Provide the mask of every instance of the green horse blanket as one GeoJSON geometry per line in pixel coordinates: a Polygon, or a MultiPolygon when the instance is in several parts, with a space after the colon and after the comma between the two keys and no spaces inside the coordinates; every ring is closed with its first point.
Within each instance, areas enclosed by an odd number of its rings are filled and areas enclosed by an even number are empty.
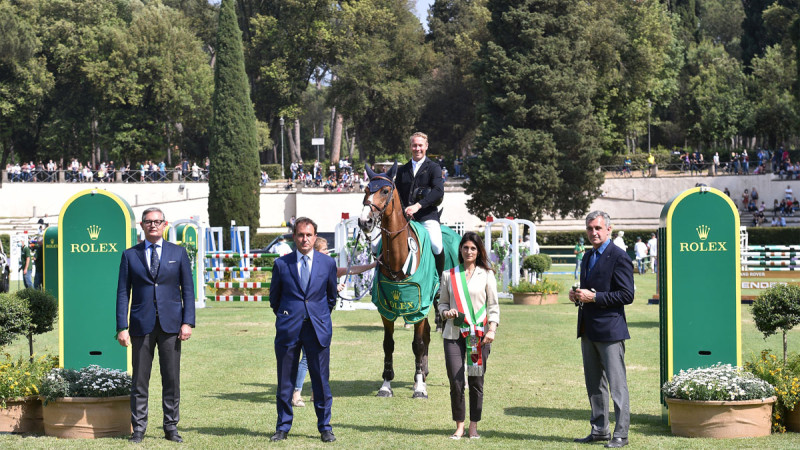
{"type": "MultiPolygon", "coordinates": [[[[378,269],[372,289],[372,301],[377,307],[381,315],[388,320],[395,321],[398,317],[402,317],[406,323],[413,324],[425,319],[428,314],[434,298],[439,289],[439,277],[436,273],[435,263],[431,249],[428,233],[420,223],[413,221],[410,224],[417,235],[420,247],[420,261],[416,271],[405,279],[398,281],[389,280],[378,269]]],[[[450,248],[454,232],[447,227],[443,227],[443,245],[450,248]],[[449,232],[446,240],[444,237],[446,228],[449,232]]],[[[452,251],[445,250],[449,255],[452,251]]],[[[454,244],[457,248],[458,241],[454,244]]],[[[381,250],[379,245],[379,254],[381,250]]]]}

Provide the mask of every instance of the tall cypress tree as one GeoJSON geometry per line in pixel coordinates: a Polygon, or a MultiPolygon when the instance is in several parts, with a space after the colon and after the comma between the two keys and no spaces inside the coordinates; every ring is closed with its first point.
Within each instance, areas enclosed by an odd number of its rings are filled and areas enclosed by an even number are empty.
{"type": "Polygon", "coordinates": [[[538,221],[544,215],[583,215],[599,192],[603,177],[597,170],[600,151],[598,140],[599,130],[592,113],[591,97],[594,89],[594,72],[589,59],[588,45],[582,31],[585,27],[582,17],[587,17],[584,4],[570,0],[489,0],[488,6],[492,19],[488,25],[490,37],[479,58],[477,72],[485,91],[485,100],[481,106],[482,124],[476,146],[481,155],[468,162],[469,181],[466,190],[472,197],[467,203],[470,212],[481,217],[491,214],[501,217],[509,215],[538,221]]]}
{"type": "Polygon", "coordinates": [[[235,10],[235,0],[223,0],[220,9],[217,37],[217,50],[215,72],[215,89],[213,97],[213,116],[211,130],[208,214],[210,224],[228,229],[232,219],[239,226],[249,226],[252,235],[256,233],[259,223],[259,186],[260,172],[258,154],[256,120],[250,95],[248,80],[245,71],[241,31],[238,27],[235,10]]]}

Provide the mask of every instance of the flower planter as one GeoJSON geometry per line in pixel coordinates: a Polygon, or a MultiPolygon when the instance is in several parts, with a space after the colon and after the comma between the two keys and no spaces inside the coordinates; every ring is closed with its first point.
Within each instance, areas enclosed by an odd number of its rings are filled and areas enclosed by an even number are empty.
{"type": "Polygon", "coordinates": [[[37,397],[28,397],[6,402],[6,408],[0,409],[0,432],[25,433],[43,434],[44,432],[42,417],[42,405],[41,400],[37,397]]]}
{"type": "Polygon", "coordinates": [[[513,304],[534,305],[556,304],[558,300],[558,293],[545,294],[536,292],[528,292],[524,293],[513,293],[513,304]]]}
{"type": "Polygon", "coordinates": [[[785,419],[785,424],[787,431],[800,432],[800,403],[796,403],[792,411],[787,411],[785,419]]]}
{"type": "Polygon", "coordinates": [[[776,400],[775,396],[765,399],[734,401],[700,401],[666,398],[668,407],[672,432],[674,435],[686,437],[735,438],[768,436],[771,431],[771,418],[773,405],[776,400]]]}
{"type": "Polygon", "coordinates": [[[62,438],[95,438],[121,436],[131,434],[132,430],[131,423],[130,396],[118,396],[101,398],[87,397],[64,397],[49,402],[43,408],[43,414],[44,430],[46,435],[62,438]]]}

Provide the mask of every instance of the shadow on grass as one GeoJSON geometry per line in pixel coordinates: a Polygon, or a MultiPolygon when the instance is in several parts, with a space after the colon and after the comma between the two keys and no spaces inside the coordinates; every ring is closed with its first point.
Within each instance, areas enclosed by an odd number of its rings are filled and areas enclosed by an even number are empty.
{"type": "MultiPolygon", "coordinates": [[[[544,418],[550,418],[582,421],[586,421],[588,426],[590,411],[588,405],[586,409],[545,408],[535,407],[508,407],[504,409],[505,414],[514,416],[544,418]]],[[[662,424],[660,415],[642,414],[631,414],[631,426],[637,433],[645,435],[670,435],[669,428],[662,424]]],[[[613,411],[610,416],[613,418],[613,411]]]]}
{"type": "Polygon", "coordinates": [[[232,435],[251,436],[262,436],[269,439],[273,432],[269,431],[256,431],[248,429],[225,426],[223,427],[187,427],[181,426],[181,430],[189,432],[193,431],[202,434],[224,437],[232,435]]]}
{"type": "Polygon", "coordinates": [[[339,326],[335,328],[340,328],[347,331],[360,332],[369,332],[382,331],[383,327],[380,321],[376,321],[376,325],[349,325],[339,326]]]}
{"type": "Polygon", "coordinates": [[[628,327],[635,328],[658,328],[660,325],[658,321],[631,321],[633,322],[628,322],[628,327]]]}
{"type": "MultiPolygon", "coordinates": [[[[371,425],[341,424],[337,424],[336,428],[344,428],[362,432],[373,433],[399,434],[403,433],[417,435],[441,436],[443,440],[449,438],[453,431],[452,427],[444,428],[438,428],[416,429],[412,431],[398,431],[397,426],[371,425]]],[[[532,440],[550,442],[572,442],[572,438],[565,438],[561,436],[547,436],[532,434],[496,431],[483,429],[479,431],[482,437],[487,438],[500,438],[504,439],[525,441],[532,440]]]]}
{"type": "MultiPolygon", "coordinates": [[[[249,386],[255,390],[248,391],[217,393],[207,393],[206,396],[226,401],[257,403],[267,403],[274,404],[277,391],[277,384],[253,383],[245,383],[241,386],[249,386]]],[[[329,384],[334,397],[375,397],[381,385],[382,381],[377,379],[375,380],[330,380],[329,384]]],[[[407,391],[409,399],[413,392],[413,382],[395,381],[391,383],[396,396],[403,396],[407,391]]],[[[304,391],[310,396],[311,388],[310,380],[304,384],[304,391]]]]}

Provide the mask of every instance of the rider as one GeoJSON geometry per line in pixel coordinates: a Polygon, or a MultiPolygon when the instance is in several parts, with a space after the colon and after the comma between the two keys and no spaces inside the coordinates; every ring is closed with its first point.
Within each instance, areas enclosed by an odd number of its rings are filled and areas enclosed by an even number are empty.
{"type": "Polygon", "coordinates": [[[439,220],[439,212],[437,208],[442,202],[444,191],[444,182],[441,165],[426,157],[428,146],[428,138],[426,134],[421,132],[416,132],[410,138],[411,161],[399,168],[395,181],[400,199],[407,217],[422,223],[429,235],[432,250],[434,254],[437,273],[440,277],[444,269],[445,257],[443,250],[442,235],[439,220]]]}

